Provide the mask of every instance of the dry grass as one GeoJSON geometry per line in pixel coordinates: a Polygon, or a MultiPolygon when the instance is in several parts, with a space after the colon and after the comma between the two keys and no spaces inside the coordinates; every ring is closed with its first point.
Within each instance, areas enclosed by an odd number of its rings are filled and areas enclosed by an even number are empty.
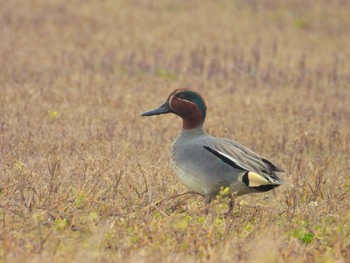
{"type": "Polygon", "coordinates": [[[15,1],[0,1],[0,253],[2,262],[83,262],[127,262],[150,261],[177,262],[191,261],[218,262],[350,262],[350,179],[349,175],[350,137],[350,1],[293,1],[143,1],[66,1],[51,0],[15,1]],[[222,216],[227,207],[224,202],[216,201],[211,215],[206,219],[203,212],[203,197],[180,194],[186,191],[175,176],[170,165],[168,152],[172,141],[182,126],[177,116],[139,117],[142,112],[159,105],[174,88],[190,86],[200,91],[208,101],[207,131],[212,134],[237,140],[268,157],[288,171],[284,176],[286,184],[272,193],[245,196],[238,198],[233,221],[222,216]]]}

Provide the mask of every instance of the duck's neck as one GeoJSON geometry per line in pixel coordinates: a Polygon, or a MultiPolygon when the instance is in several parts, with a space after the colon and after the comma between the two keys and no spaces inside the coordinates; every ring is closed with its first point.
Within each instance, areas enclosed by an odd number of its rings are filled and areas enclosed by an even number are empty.
{"type": "Polygon", "coordinates": [[[203,125],[201,125],[194,128],[190,129],[183,128],[182,130],[182,134],[187,134],[191,135],[191,134],[195,135],[194,134],[198,135],[199,134],[203,134],[205,133],[203,129],[203,125]]]}
{"type": "Polygon", "coordinates": [[[202,128],[203,124],[203,122],[200,116],[195,115],[192,117],[183,118],[183,129],[188,130],[200,128],[202,128]]]}

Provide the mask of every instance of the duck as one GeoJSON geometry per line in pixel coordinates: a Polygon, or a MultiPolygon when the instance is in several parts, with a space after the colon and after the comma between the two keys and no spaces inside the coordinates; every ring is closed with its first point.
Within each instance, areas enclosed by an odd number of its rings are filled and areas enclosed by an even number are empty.
{"type": "Polygon", "coordinates": [[[143,117],[172,113],[177,115],[182,118],[182,129],[180,133],[176,138],[171,148],[171,160],[176,174],[185,186],[186,186],[192,191],[204,197],[205,197],[206,208],[219,195],[223,193],[230,196],[229,207],[229,212],[233,211],[235,201],[235,197],[251,193],[267,192],[283,184],[283,180],[278,177],[277,173],[282,173],[286,171],[265,158],[245,146],[231,139],[216,137],[207,134],[203,128],[206,117],[207,106],[205,101],[199,93],[191,89],[184,88],[174,90],[163,104],[155,109],[142,113],[143,117]]]}

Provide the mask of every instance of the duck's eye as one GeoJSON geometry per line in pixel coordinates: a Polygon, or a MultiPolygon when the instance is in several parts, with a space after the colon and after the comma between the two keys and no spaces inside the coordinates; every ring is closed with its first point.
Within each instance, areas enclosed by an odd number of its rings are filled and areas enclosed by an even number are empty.
{"type": "Polygon", "coordinates": [[[177,94],[176,97],[181,99],[185,99],[185,95],[180,93],[181,94],[177,94]]]}

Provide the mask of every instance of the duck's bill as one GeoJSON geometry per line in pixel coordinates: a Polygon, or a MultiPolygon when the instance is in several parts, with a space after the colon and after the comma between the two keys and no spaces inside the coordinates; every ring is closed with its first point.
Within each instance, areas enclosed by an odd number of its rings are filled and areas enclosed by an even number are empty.
{"type": "Polygon", "coordinates": [[[165,102],[165,103],[161,105],[161,106],[156,109],[148,111],[143,113],[142,116],[149,116],[163,114],[169,113],[173,112],[170,107],[168,102],[165,102]]]}

